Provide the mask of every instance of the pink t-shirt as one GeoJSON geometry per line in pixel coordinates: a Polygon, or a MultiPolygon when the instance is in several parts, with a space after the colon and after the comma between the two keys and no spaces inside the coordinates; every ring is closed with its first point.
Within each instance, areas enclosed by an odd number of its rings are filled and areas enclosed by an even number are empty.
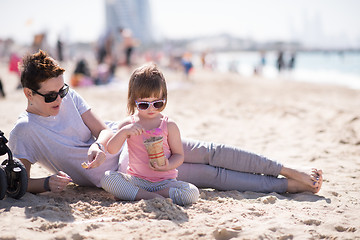
{"type": "MultiPolygon", "coordinates": [[[[167,171],[156,171],[152,170],[149,166],[149,158],[143,141],[148,138],[155,136],[163,136],[163,143],[164,153],[168,160],[171,155],[171,151],[167,140],[168,136],[168,131],[167,129],[168,117],[164,115],[160,124],[159,128],[152,129],[147,131],[141,135],[136,136],[132,136],[127,139],[128,150],[129,154],[129,163],[127,171],[128,174],[147,180],[153,182],[157,182],[162,181],[168,179],[173,179],[177,177],[178,171],[175,169],[167,171]]],[[[132,117],[132,122],[135,122],[133,115],[132,117]]]]}

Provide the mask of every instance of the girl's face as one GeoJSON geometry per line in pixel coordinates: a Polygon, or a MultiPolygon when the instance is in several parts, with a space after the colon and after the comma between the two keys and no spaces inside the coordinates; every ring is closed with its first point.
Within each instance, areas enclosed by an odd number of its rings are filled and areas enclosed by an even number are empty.
{"type": "Polygon", "coordinates": [[[151,98],[138,98],[136,101],[136,103],[138,111],[140,117],[147,118],[154,118],[164,109],[162,108],[165,104],[165,99],[158,98],[154,97],[149,97],[151,98]]]}
{"type": "Polygon", "coordinates": [[[64,84],[63,74],[57,77],[49,79],[44,82],[40,83],[40,89],[37,90],[36,93],[32,90],[28,88],[24,88],[24,92],[29,102],[28,106],[27,111],[31,113],[46,117],[51,116],[56,116],[59,112],[62,100],[62,98],[67,94],[68,86],[64,84]]]}

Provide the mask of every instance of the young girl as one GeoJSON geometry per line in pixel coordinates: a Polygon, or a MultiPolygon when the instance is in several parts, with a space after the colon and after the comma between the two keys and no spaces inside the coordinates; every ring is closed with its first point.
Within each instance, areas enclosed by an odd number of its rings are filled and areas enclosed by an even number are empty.
{"type": "Polygon", "coordinates": [[[199,194],[198,189],[193,185],[189,183],[176,180],[177,174],[177,168],[184,162],[184,152],[179,130],[176,123],[160,112],[165,109],[167,98],[167,89],[164,77],[155,64],[149,64],[136,69],[130,78],[128,94],[128,111],[130,115],[120,124],[117,133],[107,142],[107,151],[112,154],[118,153],[126,139],[127,141],[129,156],[129,162],[127,174],[113,171],[107,171],[101,181],[102,187],[116,197],[122,200],[134,200],[158,198],[171,198],[174,203],[181,205],[191,204],[197,201],[199,194]],[[150,164],[148,153],[144,144],[144,140],[154,137],[163,137],[163,146],[165,158],[165,165],[160,166],[156,163],[150,164]]]}

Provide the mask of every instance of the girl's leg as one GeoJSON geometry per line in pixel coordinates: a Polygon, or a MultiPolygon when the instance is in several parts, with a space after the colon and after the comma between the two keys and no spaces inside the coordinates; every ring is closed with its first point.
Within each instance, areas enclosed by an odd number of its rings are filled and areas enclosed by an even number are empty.
{"type": "Polygon", "coordinates": [[[281,171],[282,165],[276,162],[259,155],[244,151],[238,148],[221,144],[218,144],[187,139],[182,140],[184,148],[185,158],[184,162],[188,163],[192,163],[207,164],[216,167],[224,168],[240,172],[264,174],[267,175],[278,176],[281,171]]]}
{"type": "Polygon", "coordinates": [[[170,184],[167,185],[169,190],[168,191],[169,197],[172,199],[173,203],[180,205],[188,205],[194,203],[198,200],[199,196],[199,191],[197,187],[190,183],[181,181],[174,180],[170,180],[170,184]]]}
{"type": "Polygon", "coordinates": [[[103,189],[112,194],[117,198],[121,200],[126,200],[131,201],[143,199],[164,198],[158,194],[152,193],[140,188],[133,183],[130,176],[125,174],[113,171],[107,171],[104,176],[101,180],[101,185],[103,189]]]}
{"type": "Polygon", "coordinates": [[[271,176],[240,172],[212,166],[204,164],[197,164],[183,163],[178,169],[178,180],[189,182],[195,185],[199,188],[212,188],[220,190],[233,190],[244,191],[267,192],[272,192],[283,193],[287,191],[288,185],[288,180],[285,178],[278,178],[271,176]]]}
{"type": "Polygon", "coordinates": [[[165,180],[158,182],[152,182],[136,177],[132,177],[132,182],[136,185],[140,187],[139,194],[141,190],[146,191],[151,194],[155,194],[160,196],[164,198],[171,198],[174,203],[180,205],[186,205],[191,204],[197,201],[199,196],[199,192],[197,188],[192,184],[186,182],[178,181],[175,179],[171,179],[165,180]]]}
{"type": "Polygon", "coordinates": [[[134,201],[136,198],[137,193],[138,195],[139,188],[132,183],[131,183],[128,175],[121,173],[113,171],[106,171],[104,175],[101,180],[101,185],[103,189],[112,194],[117,198],[121,199],[122,200],[134,201]]]}

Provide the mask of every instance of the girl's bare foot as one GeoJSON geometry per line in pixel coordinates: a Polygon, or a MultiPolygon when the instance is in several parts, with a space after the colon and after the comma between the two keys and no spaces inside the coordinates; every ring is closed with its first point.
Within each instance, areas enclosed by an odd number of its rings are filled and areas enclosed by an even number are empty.
{"type": "Polygon", "coordinates": [[[309,190],[314,193],[316,193],[320,191],[322,185],[323,179],[322,174],[322,170],[312,169],[311,173],[309,174],[302,172],[299,171],[291,168],[283,167],[281,170],[280,174],[286,177],[290,182],[289,186],[290,185],[295,187],[294,184],[296,185],[296,188],[305,189],[306,185],[306,190],[303,191],[309,191],[309,190]],[[304,186],[299,186],[300,182],[304,186]],[[291,181],[289,180],[295,180],[295,182],[291,181]]]}

